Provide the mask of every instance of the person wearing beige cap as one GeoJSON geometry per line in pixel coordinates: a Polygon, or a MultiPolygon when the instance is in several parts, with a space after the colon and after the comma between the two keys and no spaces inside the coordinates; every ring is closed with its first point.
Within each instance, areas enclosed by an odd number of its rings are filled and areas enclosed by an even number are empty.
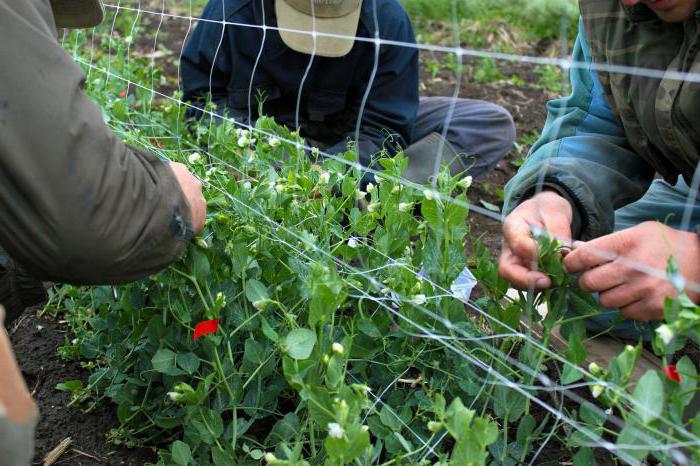
{"type": "MultiPolygon", "coordinates": [[[[262,113],[293,129],[298,129],[309,145],[317,147],[327,154],[345,153],[349,142],[355,142],[357,124],[360,119],[358,146],[360,164],[372,166],[373,156],[384,149],[391,155],[404,149],[409,161],[406,179],[426,184],[434,173],[438,152],[454,174],[467,172],[476,177],[492,169],[512,145],[516,133],[509,113],[499,106],[481,101],[443,97],[419,97],[419,66],[414,34],[408,15],[397,0],[210,0],[184,50],[181,63],[181,80],[185,99],[201,107],[210,96],[220,113],[243,125],[254,125],[259,107],[256,96],[263,95],[262,113]],[[375,39],[377,32],[381,43],[375,58],[375,39]]],[[[203,117],[203,112],[191,109],[190,117],[203,117]]]]}
{"type": "MultiPolygon", "coordinates": [[[[199,182],[182,165],[165,163],[150,154],[122,143],[104,123],[100,110],[81,90],[86,77],[56,41],[57,28],[94,26],[103,19],[102,5],[96,0],[0,0],[0,56],[6,66],[0,66],[0,257],[0,303],[8,305],[9,318],[16,318],[25,306],[43,298],[42,280],[80,284],[112,284],[135,280],[164,268],[179,257],[191,236],[202,229],[206,215],[206,205],[199,182]]],[[[33,432],[39,415],[18,369],[4,326],[8,325],[4,307],[0,304],[0,465],[21,466],[29,464],[33,456],[33,432]]]]}

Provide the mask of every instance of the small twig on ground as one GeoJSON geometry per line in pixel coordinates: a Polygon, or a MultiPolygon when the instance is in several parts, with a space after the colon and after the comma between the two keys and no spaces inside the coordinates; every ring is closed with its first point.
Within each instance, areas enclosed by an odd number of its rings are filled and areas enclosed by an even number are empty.
{"type": "Polygon", "coordinates": [[[106,460],[97,456],[92,455],[82,451],[75,448],[74,447],[71,451],[79,455],[91,458],[97,461],[101,462],[105,462],[106,460]]]}
{"type": "Polygon", "coordinates": [[[34,397],[39,386],[41,382],[41,377],[44,371],[44,369],[42,365],[39,372],[37,375],[37,379],[34,387],[31,392],[31,396],[34,397]]]}
{"type": "Polygon", "coordinates": [[[8,333],[11,337],[18,329],[22,324],[28,317],[30,313],[26,311],[21,314],[21,315],[12,325],[8,332],[8,333]]]}
{"type": "Polygon", "coordinates": [[[50,466],[54,464],[60,457],[69,448],[72,443],[71,437],[68,437],[63,440],[50,452],[45,456],[43,466],[50,466]]]}

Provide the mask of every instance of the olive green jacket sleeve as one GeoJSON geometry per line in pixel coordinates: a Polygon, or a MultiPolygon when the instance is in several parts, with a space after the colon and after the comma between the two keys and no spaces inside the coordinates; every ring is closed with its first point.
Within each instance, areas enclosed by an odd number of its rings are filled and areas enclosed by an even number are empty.
{"type": "Polygon", "coordinates": [[[100,110],[82,91],[85,75],[58,44],[49,0],[0,0],[0,174],[0,244],[13,258],[40,279],[82,284],[102,284],[127,282],[149,275],[165,267],[179,257],[191,235],[190,209],[168,164],[147,153],[128,146],[119,141],[104,123],[100,110]]]}

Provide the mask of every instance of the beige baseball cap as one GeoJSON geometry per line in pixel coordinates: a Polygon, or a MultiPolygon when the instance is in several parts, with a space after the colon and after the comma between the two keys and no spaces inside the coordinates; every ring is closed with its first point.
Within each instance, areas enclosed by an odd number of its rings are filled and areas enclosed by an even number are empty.
{"type": "Polygon", "coordinates": [[[101,0],[50,0],[51,5],[54,13],[55,22],[57,28],[87,28],[96,26],[102,22],[104,15],[104,9],[101,0]]]}
{"type": "Polygon", "coordinates": [[[328,57],[341,57],[347,55],[353,47],[354,41],[358,28],[362,5],[362,0],[275,0],[275,7],[278,27],[282,29],[289,29],[307,31],[303,33],[291,32],[287,30],[280,30],[280,35],[285,44],[292,49],[298,52],[328,57]],[[344,38],[316,35],[316,45],[314,50],[314,36],[310,33],[314,30],[319,33],[325,33],[353,37],[344,38]]]}

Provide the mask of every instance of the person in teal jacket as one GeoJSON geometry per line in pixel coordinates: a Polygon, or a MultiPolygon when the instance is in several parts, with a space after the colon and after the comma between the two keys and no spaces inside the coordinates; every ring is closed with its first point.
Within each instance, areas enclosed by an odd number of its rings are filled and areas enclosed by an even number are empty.
{"type": "Polygon", "coordinates": [[[581,0],[582,17],[572,59],[585,66],[573,66],[570,75],[572,95],[548,103],[548,115],[542,135],[532,149],[526,162],[506,187],[504,242],[499,264],[500,274],[518,288],[548,288],[552,281],[532,265],[537,250],[532,233],[538,227],[563,240],[578,240],[564,262],[569,273],[580,273],[579,285],[586,291],[599,293],[601,305],[621,310],[589,319],[588,326],[596,332],[612,327],[619,336],[637,338],[640,332],[630,320],[619,324],[619,317],[641,321],[662,320],[664,299],[676,293],[665,272],[670,255],[676,259],[689,297],[697,303],[700,298],[700,240],[694,230],[700,225],[700,206],[693,185],[699,183],[700,131],[700,85],[698,79],[683,79],[682,73],[700,72],[700,3],[696,0],[666,0],[659,2],[633,0],[581,0]],[[609,66],[621,66],[633,73],[613,73],[609,66]]]}

